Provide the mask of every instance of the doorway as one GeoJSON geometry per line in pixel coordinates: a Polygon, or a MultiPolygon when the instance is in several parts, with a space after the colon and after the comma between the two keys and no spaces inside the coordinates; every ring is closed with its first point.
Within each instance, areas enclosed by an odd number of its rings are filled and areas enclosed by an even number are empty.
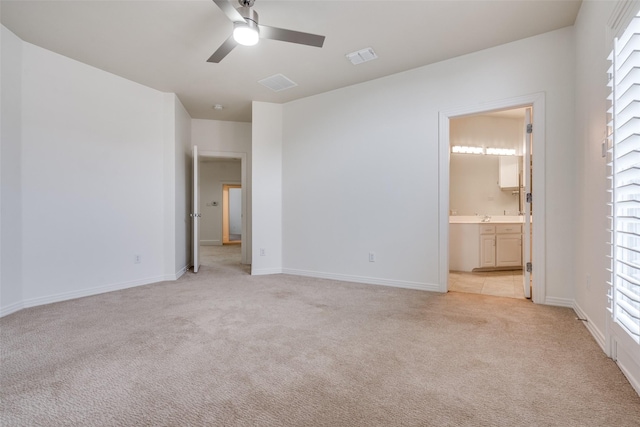
{"type": "MultiPolygon", "coordinates": [[[[229,184],[234,184],[244,190],[239,194],[240,216],[240,233],[241,237],[238,244],[226,247],[235,247],[239,249],[240,257],[240,263],[247,266],[251,264],[251,231],[249,226],[250,222],[250,198],[246,185],[248,181],[247,154],[240,152],[206,151],[199,151],[197,146],[193,146],[193,166],[192,223],[192,251],[191,255],[193,271],[197,272],[200,265],[200,253],[216,257],[221,255],[212,246],[223,247],[222,230],[222,185],[219,183],[203,190],[203,183],[212,183],[207,171],[209,163],[216,162],[221,163],[227,166],[213,168],[212,173],[222,169],[239,168],[239,175],[234,173],[233,178],[225,177],[219,178],[229,184]],[[212,193],[216,188],[219,194],[212,193]]],[[[234,251],[224,253],[236,253],[234,251]]]]}
{"type": "Polygon", "coordinates": [[[525,214],[524,193],[531,175],[527,166],[530,150],[526,145],[526,129],[531,116],[529,106],[515,109],[486,112],[450,119],[450,170],[449,279],[449,290],[454,291],[515,298],[529,298],[531,293],[525,282],[523,268],[530,257],[523,244],[525,228],[525,214]]]}
{"type": "Polygon", "coordinates": [[[240,244],[242,240],[242,214],[241,210],[242,190],[241,185],[223,184],[222,196],[222,244],[240,244]]]}
{"type": "MultiPolygon", "coordinates": [[[[439,154],[440,174],[440,286],[442,291],[466,289],[471,292],[517,297],[531,296],[535,303],[545,302],[544,281],[544,215],[538,215],[533,229],[530,212],[533,203],[527,203],[526,194],[532,193],[532,188],[544,189],[544,94],[540,93],[477,106],[460,108],[440,113],[439,154]],[[514,152],[508,150],[496,135],[486,136],[490,142],[472,145],[472,139],[457,139],[454,120],[486,116],[496,122],[496,117],[514,115],[521,117],[523,112],[535,112],[535,123],[531,133],[527,133],[526,120],[519,126],[522,137],[518,138],[519,143],[514,152]],[[454,153],[466,155],[468,162],[473,152],[478,157],[491,158],[492,167],[494,188],[491,192],[479,189],[476,181],[471,195],[453,194],[451,173],[459,166],[451,163],[454,153]],[[499,176],[514,167],[515,162],[519,171],[514,181],[502,182],[506,177],[499,176]],[[499,158],[523,156],[518,161],[510,160],[501,166],[499,158]],[[471,202],[474,198],[486,203],[475,210],[471,202]],[[536,168],[532,168],[532,152],[536,152],[536,168]],[[510,199],[514,204],[506,206],[502,203],[510,199]],[[500,281],[511,289],[500,289],[500,281]],[[450,270],[455,271],[457,276],[450,277],[450,270]],[[483,247],[482,260],[484,265],[479,265],[483,247]],[[536,276],[530,274],[535,266],[536,276]],[[462,148],[453,149],[452,144],[462,148]],[[467,141],[463,146],[459,141],[467,141]],[[529,262],[532,269],[526,268],[529,262]]],[[[544,212],[544,194],[539,192],[536,202],[536,212],[544,212]]],[[[493,127],[485,123],[485,133],[490,132],[493,127]]]]}

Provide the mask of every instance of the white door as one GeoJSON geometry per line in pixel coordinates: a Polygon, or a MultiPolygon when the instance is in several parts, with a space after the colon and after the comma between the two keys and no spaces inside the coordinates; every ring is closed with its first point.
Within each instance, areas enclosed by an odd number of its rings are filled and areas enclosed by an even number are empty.
{"type": "Polygon", "coordinates": [[[199,223],[201,214],[199,212],[199,165],[198,150],[197,146],[193,146],[193,179],[192,210],[191,219],[192,217],[192,256],[193,272],[197,274],[199,267],[199,223]]]}
{"type": "Polygon", "coordinates": [[[532,161],[532,108],[527,108],[525,114],[525,133],[523,154],[524,154],[523,162],[522,177],[524,185],[524,195],[521,195],[524,199],[523,207],[524,211],[523,243],[523,267],[524,271],[523,278],[524,294],[525,298],[531,298],[531,272],[528,267],[532,261],[531,244],[532,228],[531,205],[527,195],[532,193],[531,177],[532,161]]]}
{"type": "Polygon", "coordinates": [[[480,259],[481,257],[480,267],[495,267],[496,256],[495,243],[495,234],[489,235],[481,235],[480,239],[481,243],[480,252],[480,259]]]}
{"type": "Polygon", "coordinates": [[[496,235],[496,256],[495,265],[498,267],[517,267],[522,265],[522,247],[521,235],[517,234],[503,234],[499,235],[496,235]]]}

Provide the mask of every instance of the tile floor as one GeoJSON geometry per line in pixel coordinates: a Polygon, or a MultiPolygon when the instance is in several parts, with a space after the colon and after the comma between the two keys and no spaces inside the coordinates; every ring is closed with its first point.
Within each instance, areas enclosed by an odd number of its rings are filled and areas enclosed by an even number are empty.
{"type": "Polygon", "coordinates": [[[523,278],[522,270],[517,271],[473,272],[449,272],[449,291],[481,294],[486,295],[524,299],[523,278]]]}

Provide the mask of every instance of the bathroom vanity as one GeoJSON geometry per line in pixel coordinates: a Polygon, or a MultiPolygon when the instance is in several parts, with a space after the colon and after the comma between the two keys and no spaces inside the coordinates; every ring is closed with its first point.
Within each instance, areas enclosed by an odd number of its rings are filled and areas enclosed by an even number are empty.
{"type": "Polygon", "coordinates": [[[498,269],[517,268],[522,266],[523,216],[498,216],[487,218],[480,216],[451,216],[449,228],[449,269],[453,271],[472,271],[476,269],[498,269]]]}

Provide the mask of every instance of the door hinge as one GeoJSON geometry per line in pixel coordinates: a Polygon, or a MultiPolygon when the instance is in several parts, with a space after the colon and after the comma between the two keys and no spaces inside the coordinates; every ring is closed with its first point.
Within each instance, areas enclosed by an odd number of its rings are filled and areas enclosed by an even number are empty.
{"type": "Polygon", "coordinates": [[[527,272],[531,273],[532,271],[532,264],[531,262],[527,262],[526,265],[526,272],[527,272]]]}
{"type": "Polygon", "coordinates": [[[528,203],[532,203],[532,193],[526,193],[526,202],[528,203]]]}
{"type": "Polygon", "coordinates": [[[528,134],[532,134],[533,130],[533,125],[531,124],[527,124],[526,131],[528,134]]]}

